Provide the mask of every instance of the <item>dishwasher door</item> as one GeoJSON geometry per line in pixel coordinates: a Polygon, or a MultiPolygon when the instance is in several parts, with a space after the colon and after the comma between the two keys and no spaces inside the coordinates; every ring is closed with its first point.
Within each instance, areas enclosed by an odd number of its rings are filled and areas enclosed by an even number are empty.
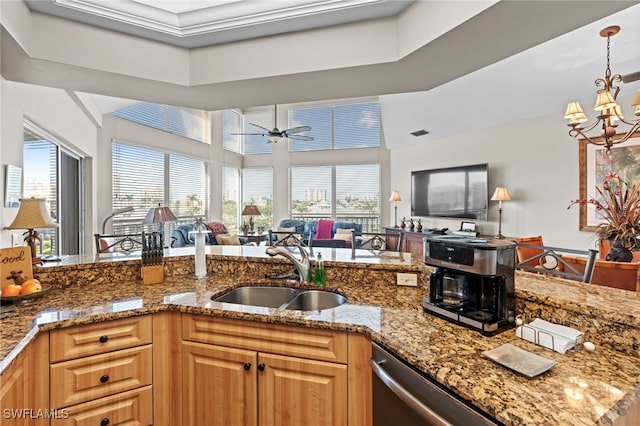
{"type": "Polygon", "coordinates": [[[373,426],[453,425],[496,425],[500,424],[472,408],[405,364],[400,360],[377,344],[373,343],[371,363],[373,374],[373,426]]]}

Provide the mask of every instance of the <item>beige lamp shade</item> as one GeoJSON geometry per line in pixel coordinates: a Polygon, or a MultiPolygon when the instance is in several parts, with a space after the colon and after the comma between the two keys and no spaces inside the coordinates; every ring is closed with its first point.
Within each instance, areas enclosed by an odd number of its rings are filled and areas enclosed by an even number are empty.
{"type": "Polygon", "coordinates": [[[506,187],[496,187],[491,199],[493,201],[510,201],[511,197],[506,187]]]}
{"type": "Polygon", "coordinates": [[[398,202],[402,201],[399,191],[395,190],[392,193],[390,198],[389,199],[390,202],[398,202]]]}
{"type": "Polygon", "coordinates": [[[159,203],[157,207],[151,208],[144,219],[142,224],[164,223],[178,220],[174,214],[169,207],[161,207],[159,203]]]}
{"type": "Polygon", "coordinates": [[[603,90],[598,90],[596,103],[593,110],[600,111],[604,109],[615,107],[617,104],[615,100],[611,94],[609,90],[603,90]]]}
{"type": "Polygon", "coordinates": [[[55,227],[58,225],[52,221],[51,217],[46,208],[45,199],[35,198],[31,198],[27,199],[20,199],[20,205],[16,216],[13,222],[4,229],[27,229],[50,228],[55,227]]]}
{"type": "Polygon", "coordinates": [[[584,122],[588,120],[581,107],[579,102],[573,102],[568,103],[564,118],[569,120],[570,124],[578,124],[584,122]]]}
{"type": "Polygon", "coordinates": [[[259,216],[262,214],[261,213],[256,205],[246,205],[243,210],[241,214],[243,216],[259,216]]]}

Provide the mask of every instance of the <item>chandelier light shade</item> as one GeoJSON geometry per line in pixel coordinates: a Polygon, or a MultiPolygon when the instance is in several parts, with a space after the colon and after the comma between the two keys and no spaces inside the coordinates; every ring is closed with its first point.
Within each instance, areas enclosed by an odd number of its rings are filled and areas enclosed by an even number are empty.
{"type": "Polygon", "coordinates": [[[391,195],[389,199],[390,202],[394,202],[394,212],[395,216],[394,223],[394,227],[397,228],[399,227],[397,221],[397,206],[398,202],[402,201],[399,191],[395,190],[394,190],[391,195]]]}
{"type": "Polygon", "coordinates": [[[45,199],[35,198],[20,199],[20,205],[15,218],[11,224],[4,229],[27,229],[25,241],[30,248],[33,263],[36,264],[40,263],[40,259],[36,255],[36,241],[41,239],[40,234],[34,229],[51,228],[58,226],[53,221],[46,208],[45,199]]]}
{"type": "Polygon", "coordinates": [[[511,201],[511,197],[507,188],[505,187],[496,187],[496,188],[491,198],[492,201],[499,201],[499,229],[496,238],[501,239],[505,239],[504,235],[502,235],[501,231],[502,209],[502,205],[503,201],[511,201]]]}
{"type": "MultiPolygon", "coordinates": [[[[605,74],[604,78],[599,78],[595,81],[596,87],[598,87],[594,109],[598,114],[595,121],[582,127],[582,123],[587,122],[588,119],[578,102],[569,102],[564,117],[569,120],[568,125],[571,129],[569,135],[579,140],[584,140],[589,143],[605,147],[609,155],[612,146],[627,141],[640,127],[640,119],[630,120],[624,118],[620,106],[616,100],[620,90],[615,84],[623,80],[620,74],[612,75],[610,67],[610,38],[620,31],[620,26],[610,26],[600,31],[600,35],[607,39],[607,58],[605,74]],[[618,131],[616,121],[623,123],[630,127],[622,132],[618,131]],[[590,135],[586,134],[597,128],[601,129],[598,135],[590,135]]],[[[635,108],[634,115],[640,117],[640,89],[632,104],[635,108]]]]}

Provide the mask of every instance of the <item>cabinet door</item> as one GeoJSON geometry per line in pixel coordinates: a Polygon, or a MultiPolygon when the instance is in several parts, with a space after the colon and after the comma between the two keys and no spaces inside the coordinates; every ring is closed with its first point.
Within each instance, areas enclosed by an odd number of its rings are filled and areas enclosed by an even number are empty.
{"type": "Polygon", "coordinates": [[[258,371],[259,393],[259,410],[260,426],[293,426],[306,425],[329,426],[339,426],[347,424],[347,366],[339,364],[260,353],[257,361],[262,371],[258,371]]]}
{"type": "Polygon", "coordinates": [[[212,426],[257,426],[257,385],[256,380],[257,356],[255,351],[222,347],[189,342],[183,342],[183,426],[199,426],[203,425],[212,426]]]}
{"type": "Polygon", "coordinates": [[[423,257],[423,240],[424,236],[420,235],[413,235],[405,234],[405,246],[403,251],[423,257]]]}

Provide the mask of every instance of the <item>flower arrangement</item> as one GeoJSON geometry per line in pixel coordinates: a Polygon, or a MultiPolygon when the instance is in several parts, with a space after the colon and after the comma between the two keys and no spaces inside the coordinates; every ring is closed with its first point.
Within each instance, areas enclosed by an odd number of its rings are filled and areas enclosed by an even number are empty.
{"type": "Polygon", "coordinates": [[[600,240],[615,240],[620,242],[623,247],[630,249],[640,245],[640,182],[630,184],[615,173],[609,173],[599,186],[595,187],[599,195],[598,199],[593,198],[573,200],[569,207],[575,204],[583,205],[590,204],[594,205],[597,213],[604,221],[597,228],[596,232],[600,240]]]}

